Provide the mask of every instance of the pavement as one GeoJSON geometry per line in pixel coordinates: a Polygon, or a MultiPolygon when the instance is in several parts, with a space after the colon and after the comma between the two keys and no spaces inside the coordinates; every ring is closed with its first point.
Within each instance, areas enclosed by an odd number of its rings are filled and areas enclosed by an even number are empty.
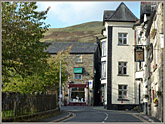
{"type": "Polygon", "coordinates": [[[43,122],[59,122],[64,120],[72,116],[72,114],[71,113],[64,110],[61,110],[61,111],[57,116],[53,117],[43,120],[43,122]]]}
{"type": "MultiPolygon", "coordinates": [[[[105,107],[101,106],[96,106],[98,107],[92,107],[92,109],[102,111],[109,111],[124,112],[124,113],[127,112],[129,114],[130,114],[144,122],[162,122],[157,119],[151,116],[149,116],[141,112],[141,113],[134,111],[127,110],[129,111],[119,110],[108,110],[103,108],[105,107]]],[[[61,110],[60,114],[54,117],[47,119],[46,119],[42,122],[58,122],[66,120],[69,118],[73,117],[74,116],[73,113],[66,111],[68,110],[62,109],[61,110]]]]}

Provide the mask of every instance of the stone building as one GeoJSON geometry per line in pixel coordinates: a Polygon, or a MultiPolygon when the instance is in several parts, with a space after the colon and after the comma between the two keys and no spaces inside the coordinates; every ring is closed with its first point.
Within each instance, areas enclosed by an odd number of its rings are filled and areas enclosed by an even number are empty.
{"type": "Polygon", "coordinates": [[[138,47],[143,47],[144,49],[144,59],[146,59],[142,62],[136,62],[136,69],[135,71],[136,75],[135,80],[136,78],[136,83],[139,84],[139,102],[142,106],[142,111],[146,114],[155,117],[161,121],[163,121],[163,85],[164,79],[163,72],[164,74],[163,60],[165,59],[163,56],[164,46],[164,42],[163,25],[164,27],[163,20],[163,2],[141,2],[141,4],[140,21],[134,25],[134,27],[136,34],[136,39],[135,46],[138,47]],[[158,100],[158,102],[155,101],[158,100]]]}
{"type": "Polygon", "coordinates": [[[63,92],[63,101],[67,101],[67,105],[97,105],[100,101],[99,102],[100,96],[99,90],[100,84],[100,71],[99,67],[100,51],[99,45],[96,43],[90,43],[70,42],[60,42],[58,43],[51,43],[47,50],[52,56],[55,56],[58,52],[62,50],[66,50],[69,46],[72,46],[70,53],[66,60],[67,64],[67,70],[68,80],[62,90],[63,92]]]}
{"type": "Polygon", "coordinates": [[[105,27],[102,31],[103,38],[100,39],[102,51],[101,62],[101,72],[102,98],[102,102],[104,102],[104,104],[105,108],[110,109],[130,109],[138,105],[138,101],[136,100],[137,96],[136,97],[137,93],[136,85],[134,79],[134,51],[133,47],[134,43],[134,37],[135,37],[134,33],[133,26],[138,19],[137,18],[129,9],[126,5],[122,2],[115,11],[104,11],[103,24],[105,27]]]}
{"type": "Polygon", "coordinates": [[[153,48],[149,48],[149,51],[152,50],[152,56],[153,58],[151,62],[150,63],[150,81],[149,86],[150,84],[149,95],[149,105],[147,110],[149,115],[153,116],[162,121],[163,117],[163,79],[163,55],[164,43],[163,20],[163,2],[157,2],[153,4],[156,6],[153,16],[153,19],[150,20],[151,27],[149,27],[150,29],[150,44],[154,45],[151,47],[153,48]],[[158,102],[154,101],[158,98],[158,102]]]}

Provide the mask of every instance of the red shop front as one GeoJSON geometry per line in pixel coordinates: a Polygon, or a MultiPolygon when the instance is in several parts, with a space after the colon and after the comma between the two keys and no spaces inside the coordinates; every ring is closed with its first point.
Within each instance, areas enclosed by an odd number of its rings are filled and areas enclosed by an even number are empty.
{"type": "Polygon", "coordinates": [[[88,82],[87,82],[83,84],[68,83],[68,88],[69,100],[68,105],[75,106],[87,106],[88,104],[88,98],[89,100],[88,93],[88,82]]]}

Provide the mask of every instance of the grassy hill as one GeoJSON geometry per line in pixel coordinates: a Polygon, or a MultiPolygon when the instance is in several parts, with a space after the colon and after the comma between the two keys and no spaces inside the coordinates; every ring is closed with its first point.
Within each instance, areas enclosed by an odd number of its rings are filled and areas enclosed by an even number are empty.
{"type": "Polygon", "coordinates": [[[66,42],[96,42],[96,36],[100,36],[101,32],[101,31],[103,28],[102,22],[94,21],[96,22],[90,22],[81,24],[68,27],[64,28],[50,28],[44,35],[46,36],[40,41],[43,42],[61,42],[59,41],[66,42]]]}

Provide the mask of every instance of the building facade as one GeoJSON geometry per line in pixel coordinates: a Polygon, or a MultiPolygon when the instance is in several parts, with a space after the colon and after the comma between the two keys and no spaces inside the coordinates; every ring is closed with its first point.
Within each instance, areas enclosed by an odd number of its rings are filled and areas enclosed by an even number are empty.
{"type": "Polygon", "coordinates": [[[141,2],[141,13],[140,20],[136,25],[135,23],[136,41],[136,46],[139,46],[144,48],[144,56],[145,60],[142,62],[137,62],[136,65],[136,78],[135,76],[136,81],[139,85],[140,93],[139,91],[139,96],[140,104],[142,105],[142,109],[145,114],[155,117],[161,121],[163,121],[163,85],[164,79],[163,72],[164,68],[163,63],[164,58],[163,54],[164,48],[164,32],[163,26],[164,28],[163,19],[164,19],[163,12],[163,2],[141,2]]]}
{"type": "Polygon", "coordinates": [[[80,105],[84,106],[89,105],[95,105],[100,97],[98,91],[99,90],[97,86],[101,85],[100,84],[100,80],[98,80],[99,76],[99,66],[96,66],[98,61],[99,61],[99,48],[98,44],[94,43],[89,43],[71,42],[67,42],[65,43],[61,42],[59,43],[51,43],[47,50],[52,56],[56,56],[57,53],[62,50],[66,50],[69,46],[72,46],[70,53],[67,57],[66,59],[67,67],[66,69],[68,77],[68,81],[63,85],[62,92],[63,96],[62,98],[64,102],[65,105],[80,105]]]}
{"type": "Polygon", "coordinates": [[[123,2],[119,5],[119,7],[114,11],[104,11],[103,24],[105,27],[102,31],[102,36],[103,34],[104,38],[100,39],[102,51],[101,49],[101,68],[102,74],[101,72],[102,96],[102,102],[104,102],[104,106],[108,109],[130,109],[134,107],[138,104],[138,101],[136,100],[137,96],[136,97],[137,91],[135,84],[136,86],[134,79],[134,51],[133,47],[134,43],[134,37],[135,37],[134,33],[133,26],[138,19],[136,17],[128,8],[123,2]]]}

